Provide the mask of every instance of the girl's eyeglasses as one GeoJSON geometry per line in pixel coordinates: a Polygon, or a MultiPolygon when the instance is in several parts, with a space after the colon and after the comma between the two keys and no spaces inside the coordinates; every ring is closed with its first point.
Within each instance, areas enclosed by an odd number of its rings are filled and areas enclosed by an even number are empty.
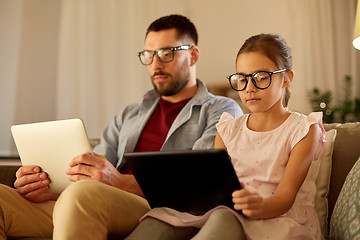
{"type": "Polygon", "coordinates": [[[251,77],[251,80],[255,87],[259,89],[267,89],[271,84],[271,78],[273,74],[284,72],[290,70],[288,69],[283,69],[276,71],[272,72],[264,71],[258,71],[252,74],[248,74],[236,73],[229,75],[227,78],[229,81],[231,87],[236,91],[242,91],[247,88],[248,82],[248,77],[251,77]]]}

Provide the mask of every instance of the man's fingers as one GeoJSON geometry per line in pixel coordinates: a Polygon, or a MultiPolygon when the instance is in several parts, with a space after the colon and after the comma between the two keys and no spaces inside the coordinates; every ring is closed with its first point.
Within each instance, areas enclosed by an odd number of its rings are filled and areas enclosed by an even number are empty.
{"type": "Polygon", "coordinates": [[[69,180],[74,182],[80,180],[87,179],[91,179],[99,181],[101,181],[103,177],[103,171],[92,166],[90,166],[81,164],[70,168],[67,170],[66,174],[69,175],[69,180]]]}
{"type": "Polygon", "coordinates": [[[42,187],[37,189],[33,191],[27,193],[22,196],[26,196],[24,197],[28,199],[33,199],[40,195],[41,194],[46,192],[49,188],[49,186],[44,186],[42,187]]]}
{"type": "Polygon", "coordinates": [[[38,173],[37,173],[25,175],[21,177],[17,178],[14,184],[15,187],[17,188],[25,186],[29,184],[37,182],[46,180],[48,177],[46,173],[42,172],[38,173]]]}
{"type": "Polygon", "coordinates": [[[103,155],[98,154],[94,152],[92,154],[97,157],[104,158],[106,157],[103,155]]]}
{"type": "Polygon", "coordinates": [[[45,179],[42,181],[38,181],[31,183],[25,184],[27,185],[19,186],[17,187],[17,191],[22,195],[24,196],[39,189],[46,187],[50,184],[50,179],[45,179]]]}
{"type": "Polygon", "coordinates": [[[53,193],[49,193],[45,192],[50,188],[48,187],[43,187],[45,188],[38,189],[35,191],[30,193],[25,196],[24,197],[30,201],[33,202],[38,203],[50,200],[56,200],[59,196],[60,194],[53,193]]]}
{"type": "Polygon", "coordinates": [[[69,181],[74,182],[76,182],[80,180],[86,180],[93,179],[89,176],[78,174],[75,175],[69,175],[69,181]]]}
{"type": "Polygon", "coordinates": [[[41,171],[40,167],[34,165],[32,166],[23,166],[18,169],[16,173],[16,177],[19,178],[25,175],[31,174],[38,173],[41,171]]]}
{"type": "Polygon", "coordinates": [[[71,167],[66,171],[66,174],[71,175],[77,174],[86,175],[90,176],[94,168],[90,165],[79,164],[71,167]]]}
{"type": "Polygon", "coordinates": [[[96,165],[96,161],[94,156],[90,153],[86,153],[88,154],[82,154],[78,156],[71,160],[71,162],[69,164],[70,167],[74,167],[74,166],[82,164],[85,165],[94,166],[96,165]]]}

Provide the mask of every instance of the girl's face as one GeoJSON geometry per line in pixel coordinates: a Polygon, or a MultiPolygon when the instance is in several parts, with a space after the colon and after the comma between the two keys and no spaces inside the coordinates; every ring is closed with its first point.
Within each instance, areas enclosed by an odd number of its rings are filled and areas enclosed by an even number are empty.
{"type": "MultiPolygon", "coordinates": [[[[291,79],[286,80],[283,73],[279,73],[271,75],[271,85],[266,89],[262,90],[255,87],[251,80],[251,77],[248,77],[248,82],[247,86],[243,91],[239,91],[238,93],[242,101],[251,112],[256,113],[262,112],[266,112],[270,110],[280,110],[284,109],[282,102],[283,92],[285,91],[285,87],[289,86],[289,81],[293,80],[291,79]]],[[[246,52],[239,55],[236,62],[236,72],[244,74],[252,74],[258,71],[264,71],[273,72],[279,70],[276,66],[274,62],[260,52],[246,52]]]]}

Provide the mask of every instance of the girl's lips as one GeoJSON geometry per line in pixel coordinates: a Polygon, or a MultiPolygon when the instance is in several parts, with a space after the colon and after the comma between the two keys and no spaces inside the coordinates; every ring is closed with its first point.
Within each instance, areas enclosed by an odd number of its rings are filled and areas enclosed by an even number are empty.
{"type": "Polygon", "coordinates": [[[253,103],[256,102],[260,100],[259,98],[251,98],[247,99],[248,104],[249,103],[253,103]]]}

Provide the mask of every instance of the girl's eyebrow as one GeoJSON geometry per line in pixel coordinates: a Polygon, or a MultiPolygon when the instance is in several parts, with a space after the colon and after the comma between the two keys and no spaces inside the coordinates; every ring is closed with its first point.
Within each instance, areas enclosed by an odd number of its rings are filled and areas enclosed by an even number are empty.
{"type": "MultiPolygon", "coordinates": [[[[254,74],[254,73],[263,71],[268,72],[272,72],[277,70],[272,70],[269,68],[263,69],[265,68],[260,68],[262,69],[257,69],[257,70],[251,73],[248,74],[254,74]]],[[[236,71],[236,73],[242,74],[246,75],[246,73],[242,72],[238,71],[240,72],[236,71]]]]}
{"type": "Polygon", "coordinates": [[[253,74],[257,72],[264,71],[269,72],[269,70],[257,70],[251,73],[247,73],[241,72],[236,71],[236,73],[242,74],[245,75],[249,74],[253,74]]]}

